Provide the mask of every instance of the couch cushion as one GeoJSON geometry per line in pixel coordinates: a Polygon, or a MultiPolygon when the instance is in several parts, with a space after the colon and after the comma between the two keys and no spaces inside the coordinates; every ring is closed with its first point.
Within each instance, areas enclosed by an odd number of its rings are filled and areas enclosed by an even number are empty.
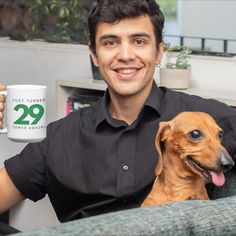
{"type": "Polygon", "coordinates": [[[68,236],[83,235],[143,235],[158,235],[165,236],[170,235],[181,236],[194,235],[201,236],[205,235],[226,236],[235,234],[236,230],[236,196],[209,201],[202,201],[198,200],[194,201],[187,201],[175,203],[154,207],[139,208],[96,216],[63,224],[53,228],[30,231],[19,235],[35,236],[64,235],[68,236]]]}

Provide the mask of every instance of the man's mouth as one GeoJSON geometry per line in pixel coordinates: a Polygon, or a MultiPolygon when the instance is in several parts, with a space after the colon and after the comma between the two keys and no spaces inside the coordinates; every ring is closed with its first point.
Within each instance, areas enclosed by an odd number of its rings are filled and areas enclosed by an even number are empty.
{"type": "Polygon", "coordinates": [[[118,73],[125,74],[128,74],[136,72],[138,70],[135,68],[128,68],[126,69],[122,69],[114,70],[118,73]]]}
{"type": "Polygon", "coordinates": [[[131,67],[127,68],[116,68],[112,70],[115,71],[119,78],[124,79],[130,79],[134,77],[135,75],[136,77],[136,75],[141,68],[131,67]]]}
{"type": "Polygon", "coordinates": [[[225,177],[223,171],[219,171],[211,170],[210,169],[203,166],[198,162],[195,160],[194,160],[192,156],[188,156],[187,160],[188,162],[191,166],[193,168],[202,176],[209,182],[213,183],[214,184],[217,186],[222,186],[225,182],[225,177]]]}

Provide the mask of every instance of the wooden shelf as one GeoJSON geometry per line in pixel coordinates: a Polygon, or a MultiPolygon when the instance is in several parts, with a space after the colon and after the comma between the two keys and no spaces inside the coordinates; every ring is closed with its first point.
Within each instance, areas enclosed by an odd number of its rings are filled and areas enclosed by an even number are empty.
{"type": "MultiPolygon", "coordinates": [[[[66,115],[66,111],[65,106],[68,97],[74,94],[93,94],[99,91],[104,91],[108,87],[107,86],[104,81],[93,80],[90,78],[86,78],[83,80],[76,81],[57,80],[56,84],[57,88],[57,112],[58,118],[62,118],[66,115]]],[[[183,92],[188,94],[200,96],[204,98],[209,98],[218,100],[231,106],[232,106],[236,107],[236,92],[220,91],[209,90],[205,90],[194,88],[188,88],[190,89],[182,90],[175,90],[178,91],[183,92]]]]}

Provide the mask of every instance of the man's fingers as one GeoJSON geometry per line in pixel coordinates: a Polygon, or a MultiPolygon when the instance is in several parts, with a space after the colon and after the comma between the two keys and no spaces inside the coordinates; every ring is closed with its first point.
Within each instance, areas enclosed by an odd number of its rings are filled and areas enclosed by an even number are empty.
{"type": "MultiPolygon", "coordinates": [[[[0,110],[1,112],[4,108],[4,104],[3,104],[5,101],[5,96],[1,95],[0,96],[0,110]]],[[[6,87],[2,85],[0,85],[0,91],[5,91],[6,89],[6,87]]]]}
{"type": "MultiPolygon", "coordinates": [[[[4,103],[0,101],[0,112],[1,112],[3,111],[5,107],[4,103]]],[[[1,117],[0,116],[0,118],[1,118],[1,117]]],[[[1,113],[0,113],[0,114],[1,114],[1,113]]]]}
{"type": "Polygon", "coordinates": [[[0,112],[0,127],[2,130],[3,126],[3,120],[4,116],[3,112],[0,112]]]}
{"type": "Polygon", "coordinates": [[[5,101],[5,96],[1,95],[0,96],[0,103],[4,103],[5,101]]]}
{"type": "Polygon", "coordinates": [[[0,121],[2,121],[4,117],[4,113],[0,110],[0,121]]]}
{"type": "MultiPolygon", "coordinates": [[[[3,128],[3,120],[4,116],[3,111],[5,107],[4,105],[5,101],[5,96],[1,95],[0,96],[0,128],[3,128]]],[[[0,91],[5,91],[6,89],[6,87],[2,85],[0,85],[0,91]]]]}
{"type": "MultiPolygon", "coordinates": [[[[4,115],[3,112],[5,105],[4,107],[4,103],[0,101],[0,127],[2,130],[3,126],[3,119],[4,115]]],[[[1,97],[5,98],[3,97],[5,96],[1,96],[0,97],[1,100],[1,97]]],[[[5,99],[2,99],[3,102],[4,100],[5,99]]]]}
{"type": "Polygon", "coordinates": [[[4,108],[4,105],[1,101],[0,103],[0,127],[2,130],[3,126],[3,120],[4,116],[3,112],[4,108]]]}

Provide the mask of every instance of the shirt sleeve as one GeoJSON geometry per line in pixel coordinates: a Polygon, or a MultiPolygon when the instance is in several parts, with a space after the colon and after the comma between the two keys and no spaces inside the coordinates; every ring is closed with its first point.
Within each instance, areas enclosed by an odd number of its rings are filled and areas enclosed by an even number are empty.
{"type": "Polygon", "coordinates": [[[10,177],[13,182],[17,188],[25,197],[35,201],[42,199],[46,193],[45,189],[44,170],[46,144],[47,140],[45,140],[39,143],[29,144],[23,149],[21,153],[9,159],[4,162],[6,170],[10,177]]]}

